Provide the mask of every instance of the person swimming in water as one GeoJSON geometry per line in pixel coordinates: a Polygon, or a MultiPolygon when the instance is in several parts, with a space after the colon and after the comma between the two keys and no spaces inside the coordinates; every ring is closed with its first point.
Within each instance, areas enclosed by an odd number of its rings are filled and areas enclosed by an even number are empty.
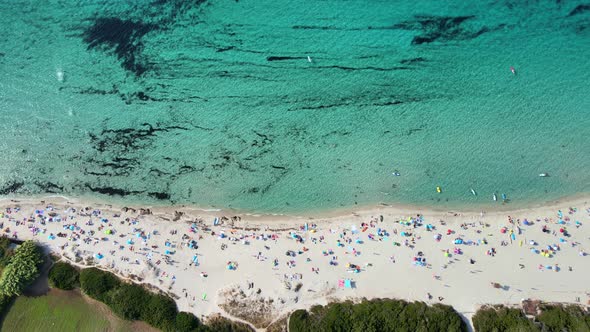
{"type": "Polygon", "coordinates": [[[516,72],[514,67],[512,65],[510,68],[510,70],[514,76],[515,74],[516,76],[516,72]]]}

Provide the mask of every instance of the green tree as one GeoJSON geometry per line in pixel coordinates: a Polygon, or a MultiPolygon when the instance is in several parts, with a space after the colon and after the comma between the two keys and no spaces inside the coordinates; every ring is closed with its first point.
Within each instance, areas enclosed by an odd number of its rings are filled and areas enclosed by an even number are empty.
{"type": "Polygon", "coordinates": [[[9,296],[19,296],[27,286],[39,276],[39,266],[43,261],[40,249],[31,241],[26,241],[17,248],[9,263],[4,270],[0,279],[0,293],[9,296]]]}

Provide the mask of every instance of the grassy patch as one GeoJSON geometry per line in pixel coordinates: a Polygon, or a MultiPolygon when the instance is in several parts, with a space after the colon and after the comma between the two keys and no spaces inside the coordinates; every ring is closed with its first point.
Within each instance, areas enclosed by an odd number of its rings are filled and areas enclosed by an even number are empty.
{"type": "Polygon", "coordinates": [[[36,297],[19,296],[3,320],[1,331],[42,331],[46,332],[83,331],[132,331],[131,323],[117,318],[105,311],[99,303],[90,303],[77,292],[52,290],[48,295],[36,297]]]}

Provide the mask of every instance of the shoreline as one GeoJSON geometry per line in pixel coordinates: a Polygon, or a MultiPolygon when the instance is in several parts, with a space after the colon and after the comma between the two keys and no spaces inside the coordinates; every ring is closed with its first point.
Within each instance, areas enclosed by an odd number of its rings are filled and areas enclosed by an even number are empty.
{"type": "Polygon", "coordinates": [[[121,209],[126,207],[150,209],[153,213],[174,213],[174,211],[182,211],[213,216],[229,215],[245,217],[253,221],[267,221],[271,219],[278,219],[282,222],[287,221],[334,219],[350,216],[375,214],[402,213],[442,214],[457,213],[462,215],[479,214],[493,215],[511,213],[517,213],[533,209],[550,207],[567,204],[584,204],[590,200],[590,193],[580,193],[572,195],[561,197],[561,198],[521,205],[504,204],[500,202],[493,206],[478,206],[470,208],[458,208],[454,209],[434,206],[427,206],[407,204],[377,204],[338,208],[319,211],[312,210],[298,214],[284,213],[257,213],[228,208],[204,208],[196,205],[178,204],[124,204],[117,202],[111,202],[95,197],[82,196],[76,197],[70,197],[63,195],[40,195],[5,197],[0,197],[0,206],[6,202],[33,203],[53,200],[59,204],[71,203],[81,205],[96,205],[106,207],[110,209],[121,209]]]}

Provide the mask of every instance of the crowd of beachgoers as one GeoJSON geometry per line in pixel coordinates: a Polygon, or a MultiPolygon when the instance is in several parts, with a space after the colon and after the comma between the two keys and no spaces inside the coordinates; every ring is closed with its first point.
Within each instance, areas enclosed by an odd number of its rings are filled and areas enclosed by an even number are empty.
{"type": "Polygon", "coordinates": [[[517,303],[526,298],[563,302],[587,303],[589,294],[586,275],[590,272],[587,253],[590,237],[590,204],[578,199],[535,208],[507,212],[471,213],[436,211],[411,212],[403,209],[381,209],[325,218],[233,216],[185,209],[116,208],[105,204],[86,205],[55,199],[47,200],[3,201],[0,216],[0,227],[4,235],[19,240],[34,239],[54,253],[79,266],[96,266],[156,287],[175,296],[179,308],[200,315],[221,312],[229,290],[238,290],[243,294],[273,299],[275,304],[270,314],[277,316],[292,310],[337,299],[387,297],[450,304],[468,318],[481,303],[517,303]]]}

